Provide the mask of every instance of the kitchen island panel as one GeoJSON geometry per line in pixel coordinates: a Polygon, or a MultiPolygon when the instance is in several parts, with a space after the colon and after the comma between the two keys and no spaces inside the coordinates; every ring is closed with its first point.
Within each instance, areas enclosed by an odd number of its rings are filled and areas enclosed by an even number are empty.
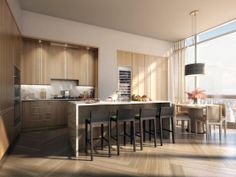
{"type": "MultiPolygon", "coordinates": [[[[158,108],[164,106],[169,106],[172,104],[168,101],[148,102],[112,102],[103,102],[91,104],[86,104],[82,102],[75,102],[71,101],[73,102],[68,102],[67,107],[67,114],[69,133],[69,137],[71,146],[75,152],[75,156],[78,157],[79,156],[79,152],[83,152],[84,151],[85,143],[85,119],[89,118],[90,116],[90,112],[93,110],[107,110],[111,112],[111,115],[116,115],[116,113],[118,109],[127,108],[139,109],[144,108],[158,108]]],[[[99,137],[100,135],[100,129],[95,127],[94,132],[94,137],[99,137]]],[[[163,127],[168,128],[169,128],[170,124],[168,120],[163,123],[163,127]]],[[[165,133],[163,138],[169,138],[169,133],[165,133]]],[[[129,123],[127,127],[127,132],[131,132],[129,130],[129,123]]],[[[148,129],[148,122],[146,125],[148,129]]],[[[98,142],[95,142],[95,146],[98,142]]],[[[111,128],[114,129],[114,127],[111,128]]],[[[121,142],[123,142],[122,139],[121,142]]]]}

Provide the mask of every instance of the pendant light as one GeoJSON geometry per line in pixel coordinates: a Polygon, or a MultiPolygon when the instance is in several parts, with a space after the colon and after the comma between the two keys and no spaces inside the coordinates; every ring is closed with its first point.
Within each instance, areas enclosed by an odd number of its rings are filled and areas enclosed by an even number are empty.
{"type": "Polygon", "coordinates": [[[185,76],[189,76],[190,75],[195,76],[203,74],[205,74],[205,64],[203,63],[197,63],[197,32],[196,28],[197,18],[196,20],[198,13],[199,15],[199,11],[197,10],[195,10],[189,13],[191,14],[189,14],[192,18],[192,28],[194,36],[194,63],[186,65],[185,66],[185,76]]]}

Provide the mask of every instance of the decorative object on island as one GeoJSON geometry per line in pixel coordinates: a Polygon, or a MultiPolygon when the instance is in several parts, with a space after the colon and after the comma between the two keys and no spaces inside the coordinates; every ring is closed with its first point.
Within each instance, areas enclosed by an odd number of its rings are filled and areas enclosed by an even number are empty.
{"type": "Polygon", "coordinates": [[[206,98],[206,96],[204,92],[206,91],[204,90],[196,89],[190,92],[186,92],[188,96],[189,99],[193,100],[193,103],[196,104],[198,103],[198,99],[202,99],[206,98]]]}
{"type": "Polygon", "coordinates": [[[199,13],[199,11],[197,10],[193,10],[195,11],[190,12],[190,16],[192,17],[192,29],[194,37],[194,48],[195,50],[194,55],[195,53],[194,58],[194,63],[186,65],[185,68],[185,74],[186,76],[191,75],[196,75],[205,74],[205,64],[203,63],[197,63],[197,28],[196,30],[197,26],[196,24],[197,22],[197,16],[199,13]]]}
{"type": "Polygon", "coordinates": [[[133,94],[131,98],[133,102],[134,101],[150,101],[152,100],[145,95],[141,96],[133,94]]]}

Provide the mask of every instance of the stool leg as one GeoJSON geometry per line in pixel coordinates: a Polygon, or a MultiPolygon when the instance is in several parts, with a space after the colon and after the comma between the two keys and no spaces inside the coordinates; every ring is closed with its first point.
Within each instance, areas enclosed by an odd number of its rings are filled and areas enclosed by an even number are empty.
{"type": "Polygon", "coordinates": [[[160,126],[159,124],[160,128],[160,143],[162,147],[163,144],[163,136],[162,123],[162,118],[159,118],[159,122],[160,126]]]}
{"type": "Polygon", "coordinates": [[[131,121],[133,122],[132,125],[133,125],[132,128],[132,132],[133,146],[133,151],[136,152],[136,134],[135,125],[135,121],[131,121]]]}
{"type": "Polygon", "coordinates": [[[133,137],[132,139],[133,135],[133,124],[131,120],[130,125],[130,141],[132,145],[133,143],[133,137]]]}
{"type": "Polygon", "coordinates": [[[90,138],[91,144],[90,142],[91,150],[91,161],[93,161],[93,127],[91,123],[90,126],[90,138]]]}
{"type": "Polygon", "coordinates": [[[88,146],[87,148],[88,140],[88,123],[86,119],[85,124],[85,152],[87,156],[88,148],[87,150],[88,146]]]}
{"type": "Polygon", "coordinates": [[[119,132],[118,121],[116,121],[116,132],[117,146],[117,155],[120,155],[120,151],[119,138],[119,132]]]}
{"type": "Polygon", "coordinates": [[[171,121],[172,131],[172,142],[175,143],[175,130],[174,123],[174,119],[175,118],[171,117],[171,121]]]}
{"type": "Polygon", "coordinates": [[[123,126],[124,132],[124,138],[123,136],[124,140],[124,146],[126,146],[126,134],[127,136],[126,129],[126,123],[125,121],[123,126]]]}
{"type": "Polygon", "coordinates": [[[140,149],[143,150],[143,124],[142,123],[143,121],[140,117],[139,122],[140,136],[140,149]]]}
{"type": "Polygon", "coordinates": [[[151,120],[149,120],[149,141],[151,141],[151,136],[152,138],[150,131],[151,133],[151,120]]]}
{"type": "Polygon", "coordinates": [[[108,133],[108,154],[110,158],[111,156],[111,130],[110,121],[108,124],[108,131],[107,129],[108,133]]]}
{"type": "Polygon", "coordinates": [[[146,133],[146,121],[143,121],[143,140],[145,143],[146,133]]]}
{"type": "Polygon", "coordinates": [[[156,135],[157,137],[156,124],[156,119],[153,119],[154,133],[154,146],[157,147],[157,138],[156,135]]]}
{"type": "Polygon", "coordinates": [[[104,138],[104,126],[105,125],[101,124],[101,150],[103,150],[104,140],[103,142],[104,138]]]}

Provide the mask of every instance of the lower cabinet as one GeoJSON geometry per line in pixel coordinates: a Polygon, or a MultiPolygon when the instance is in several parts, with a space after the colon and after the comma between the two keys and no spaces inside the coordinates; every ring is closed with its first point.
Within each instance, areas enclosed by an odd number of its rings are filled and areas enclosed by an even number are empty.
{"type": "Polygon", "coordinates": [[[66,101],[53,101],[41,100],[35,101],[31,100],[33,101],[23,101],[22,106],[22,117],[23,121],[22,123],[23,131],[30,130],[48,128],[64,126],[66,126],[67,123],[66,118],[66,101]]]}

